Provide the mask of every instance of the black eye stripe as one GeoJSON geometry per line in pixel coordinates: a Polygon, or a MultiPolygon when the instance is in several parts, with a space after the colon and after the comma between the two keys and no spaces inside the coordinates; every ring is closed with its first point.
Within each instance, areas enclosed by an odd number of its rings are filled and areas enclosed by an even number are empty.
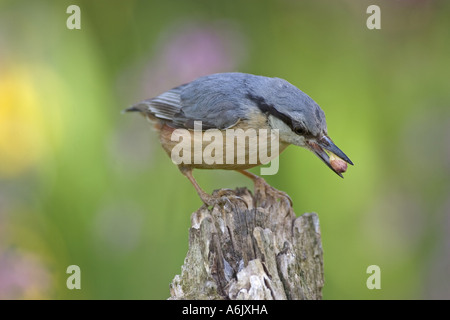
{"type": "Polygon", "coordinates": [[[294,125],[291,118],[284,114],[280,112],[275,108],[271,105],[267,103],[263,97],[252,95],[251,93],[247,93],[247,98],[256,103],[256,104],[261,111],[261,112],[270,114],[284,122],[287,125],[295,132],[295,128],[299,127],[297,126],[299,125],[294,125]]]}

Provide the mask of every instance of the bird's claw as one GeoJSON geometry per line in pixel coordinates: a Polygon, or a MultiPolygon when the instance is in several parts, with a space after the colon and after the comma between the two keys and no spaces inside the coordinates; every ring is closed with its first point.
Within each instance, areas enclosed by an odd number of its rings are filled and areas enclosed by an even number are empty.
{"type": "Polygon", "coordinates": [[[259,193],[260,197],[264,199],[266,198],[266,194],[268,194],[277,199],[288,201],[291,207],[293,206],[293,202],[289,195],[286,193],[282,191],[278,190],[270,185],[262,178],[259,178],[255,180],[255,195],[259,193]]]}
{"type": "Polygon", "coordinates": [[[230,189],[220,189],[222,190],[218,190],[214,191],[212,195],[204,195],[202,198],[202,202],[203,200],[205,206],[209,207],[213,207],[217,205],[222,205],[226,203],[227,203],[234,206],[233,201],[242,201],[248,209],[248,205],[246,201],[241,197],[237,196],[233,194],[234,191],[230,189]]]}

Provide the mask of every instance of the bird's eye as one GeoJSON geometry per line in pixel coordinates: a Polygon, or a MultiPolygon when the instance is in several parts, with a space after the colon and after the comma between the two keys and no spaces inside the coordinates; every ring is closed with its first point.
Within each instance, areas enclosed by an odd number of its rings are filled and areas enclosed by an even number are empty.
{"type": "Polygon", "coordinates": [[[294,132],[299,135],[304,135],[306,132],[305,128],[301,127],[303,126],[299,126],[294,128],[294,132]]]}

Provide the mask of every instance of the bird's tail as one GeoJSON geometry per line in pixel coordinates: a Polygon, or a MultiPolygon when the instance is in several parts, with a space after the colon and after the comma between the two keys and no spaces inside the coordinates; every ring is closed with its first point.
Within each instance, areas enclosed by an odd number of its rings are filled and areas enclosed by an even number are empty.
{"type": "Polygon", "coordinates": [[[122,109],[122,113],[131,112],[142,112],[146,111],[147,108],[141,104],[137,104],[123,110],[122,109]]]}
{"type": "Polygon", "coordinates": [[[180,112],[181,106],[181,92],[185,85],[180,86],[172,89],[154,98],[144,100],[124,110],[123,112],[140,112],[145,115],[150,115],[158,119],[165,121],[173,121],[175,115],[180,112]]]}

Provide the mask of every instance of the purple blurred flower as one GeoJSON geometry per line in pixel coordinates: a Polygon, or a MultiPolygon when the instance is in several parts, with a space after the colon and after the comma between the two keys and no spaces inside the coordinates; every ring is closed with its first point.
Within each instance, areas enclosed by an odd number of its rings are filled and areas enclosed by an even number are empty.
{"type": "Polygon", "coordinates": [[[48,297],[48,292],[51,286],[51,277],[48,271],[35,255],[14,250],[2,250],[0,247],[0,299],[43,299],[48,297]]]}
{"type": "Polygon", "coordinates": [[[200,76],[220,72],[235,71],[239,63],[243,60],[245,49],[242,35],[232,23],[222,21],[214,23],[186,23],[175,27],[162,34],[153,59],[149,62],[144,74],[144,96],[151,96],[167,90],[177,85],[191,81],[200,76]]]}

